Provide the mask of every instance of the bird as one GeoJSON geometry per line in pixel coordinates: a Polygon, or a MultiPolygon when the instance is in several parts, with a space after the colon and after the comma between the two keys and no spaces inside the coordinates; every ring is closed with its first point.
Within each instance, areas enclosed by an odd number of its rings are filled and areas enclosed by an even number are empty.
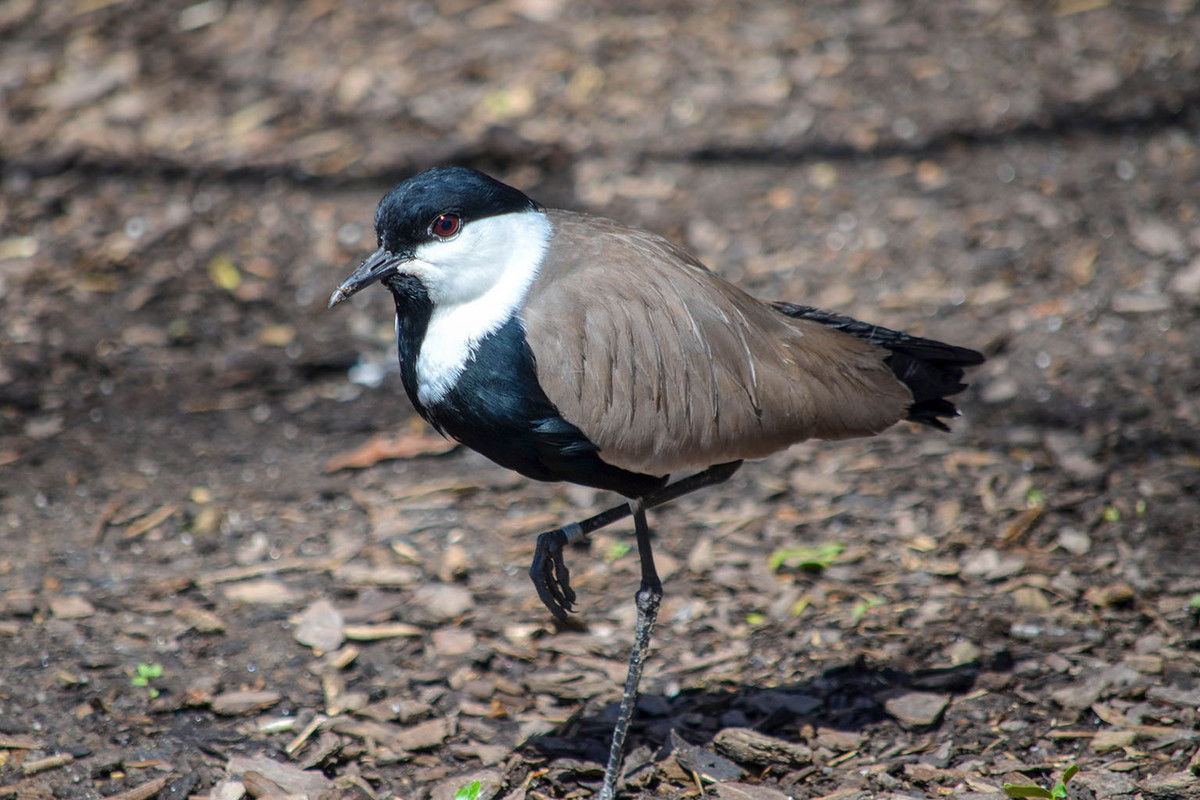
{"type": "Polygon", "coordinates": [[[563,551],[603,526],[633,515],[641,572],[633,646],[599,799],[613,800],[618,789],[625,744],[663,591],[653,558],[647,510],[701,488],[725,482],[749,459],[759,459],[803,440],[868,437],[906,420],[944,431],[959,412],[948,398],[965,391],[964,371],[986,360],[974,350],[916,336],[806,305],[758,300],[716,274],[685,249],[651,232],[585,213],[545,207],[510,185],[468,167],[448,166],[426,170],[399,183],[380,200],[374,219],[377,247],[331,295],[330,308],[377,282],[393,295],[401,382],[415,410],[436,430],[527,478],[563,481],[615,492],[628,500],[596,515],[538,535],[530,575],[540,599],[555,617],[565,620],[577,601],[563,551]]]}

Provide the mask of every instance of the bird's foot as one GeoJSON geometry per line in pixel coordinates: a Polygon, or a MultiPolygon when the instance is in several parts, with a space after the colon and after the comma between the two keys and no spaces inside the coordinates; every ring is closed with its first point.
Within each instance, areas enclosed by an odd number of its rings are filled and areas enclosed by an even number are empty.
{"type": "Polygon", "coordinates": [[[543,533],[538,536],[533,560],[530,570],[530,576],[543,603],[556,618],[566,621],[568,612],[573,611],[576,595],[569,583],[569,571],[564,561],[563,552],[567,544],[583,536],[581,530],[578,536],[571,537],[569,529],[557,529],[543,533]]]}

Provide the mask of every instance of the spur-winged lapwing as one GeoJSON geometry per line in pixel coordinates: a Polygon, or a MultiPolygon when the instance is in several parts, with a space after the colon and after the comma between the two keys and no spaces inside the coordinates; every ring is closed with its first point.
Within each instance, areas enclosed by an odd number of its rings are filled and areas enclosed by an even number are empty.
{"type": "Polygon", "coordinates": [[[621,493],[631,501],[582,522],[539,535],[530,573],[540,597],[554,615],[563,619],[575,601],[563,555],[565,545],[632,513],[642,572],[634,646],[600,797],[613,798],[639,682],[662,592],[652,555],[646,509],[730,477],[742,463],[810,438],[835,439],[873,435],[904,419],[947,430],[942,419],[958,415],[948,397],[964,390],[963,369],[985,361],[973,350],[924,339],[806,306],[760,302],[711,272],[689,253],[657,235],[585,214],[544,208],[519,191],[472,169],[438,167],[403,182],[383,197],[375,217],[378,248],[331,296],[330,306],[379,281],[394,295],[402,384],[416,409],[433,427],[502,465],[534,479],[577,483],[621,493]],[[669,485],[668,475],[681,472],[696,473],[669,485]]]}

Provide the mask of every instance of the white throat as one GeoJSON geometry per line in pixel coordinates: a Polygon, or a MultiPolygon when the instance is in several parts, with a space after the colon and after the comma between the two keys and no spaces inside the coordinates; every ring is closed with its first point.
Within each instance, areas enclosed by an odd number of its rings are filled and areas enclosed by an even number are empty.
{"type": "Polygon", "coordinates": [[[416,363],[419,402],[423,405],[437,404],[456,383],[481,340],[500,329],[520,308],[540,268],[553,230],[544,212],[532,211],[499,215],[469,222],[455,240],[430,242],[419,248],[415,259],[404,268],[420,278],[435,306],[416,363]]]}

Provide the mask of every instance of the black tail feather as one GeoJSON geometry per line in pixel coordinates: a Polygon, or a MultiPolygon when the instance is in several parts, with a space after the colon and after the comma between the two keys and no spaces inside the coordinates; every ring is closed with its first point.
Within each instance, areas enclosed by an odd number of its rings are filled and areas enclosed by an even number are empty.
{"type": "Polygon", "coordinates": [[[885,361],[899,380],[909,388],[914,398],[906,419],[946,431],[950,429],[941,419],[958,416],[958,409],[946,398],[964,391],[968,385],[962,381],[965,368],[982,364],[986,358],[977,351],[911,335],[820,309],[784,302],[775,302],[774,307],[786,316],[815,321],[891,351],[885,361]]]}

